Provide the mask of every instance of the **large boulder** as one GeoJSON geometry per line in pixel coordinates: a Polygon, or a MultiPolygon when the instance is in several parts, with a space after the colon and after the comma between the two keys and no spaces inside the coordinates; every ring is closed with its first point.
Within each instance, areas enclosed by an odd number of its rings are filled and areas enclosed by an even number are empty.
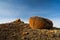
{"type": "Polygon", "coordinates": [[[53,24],[51,20],[41,17],[35,16],[31,17],[30,16],[29,23],[30,27],[33,29],[38,29],[36,28],[41,29],[49,29],[53,27],[53,24]]]}

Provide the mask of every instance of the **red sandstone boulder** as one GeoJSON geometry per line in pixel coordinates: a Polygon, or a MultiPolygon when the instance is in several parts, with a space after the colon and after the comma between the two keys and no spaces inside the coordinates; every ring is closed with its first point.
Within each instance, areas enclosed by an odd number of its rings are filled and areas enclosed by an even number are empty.
{"type": "Polygon", "coordinates": [[[34,17],[30,17],[29,22],[30,27],[33,29],[38,29],[36,28],[41,29],[46,29],[44,28],[49,29],[53,27],[53,24],[51,20],[44,18],[36,16],[32,16],[34,17]]]}

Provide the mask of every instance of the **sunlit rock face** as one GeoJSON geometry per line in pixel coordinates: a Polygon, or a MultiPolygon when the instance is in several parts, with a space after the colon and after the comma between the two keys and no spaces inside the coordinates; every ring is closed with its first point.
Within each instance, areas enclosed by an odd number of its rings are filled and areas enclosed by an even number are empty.
{"type": "Polygon", "coordinates": [[[23,20],[22,22],[21,19],[15,19],[17,20],[13,21],[13,24],[24,24],[23,20]]]}
{"type": "Polygon", "coordinates": [[[38,29],[36,28],[41,29],[49,29],[53,27],[53,24],[51,20],[41,17],[36,16],[32,16],[31,18],[30,16],[29,23],[30,27],[33,29],[38,29]]]}
{"type": "Polygon", "coordinates": [[[17,23],[22,21],[20,19],[16,19],[13,23],[17,23]]]}

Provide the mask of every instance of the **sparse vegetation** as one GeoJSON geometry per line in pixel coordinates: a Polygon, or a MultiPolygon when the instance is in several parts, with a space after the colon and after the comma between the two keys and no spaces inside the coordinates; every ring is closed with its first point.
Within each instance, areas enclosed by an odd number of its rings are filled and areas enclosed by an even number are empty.
{"type": "Polygon", "coordinates": [[[18,21],[17,20],[15,24],[15,20],[14,22],[4,24],[0,24],[0,40],[60,40],[60,28],[55,28],[55,27],[51,29],[34,29],[34,30],[29,27],[29,24],[27,24],[23,22],[18,23],[20,22],[18,21]]]}

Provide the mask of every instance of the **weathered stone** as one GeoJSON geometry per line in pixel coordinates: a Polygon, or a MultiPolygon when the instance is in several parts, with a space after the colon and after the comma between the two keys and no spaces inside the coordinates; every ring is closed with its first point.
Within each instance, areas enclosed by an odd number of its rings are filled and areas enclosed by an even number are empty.
{"type": "Polygon", "coordinates": [[[19,19],[17,19],[13,22],[16,23],[21,22],[21,20],[19,19]]]}
{"type": "Polygon", "coordinates": [[[23,25],[25,23],[19,19],[16,19],[16,20],[11,23],[14,24],[18,24],[23,25]]]}
{"type": "Polygon", "coordinates": [[[35,16],[31,17],[29,20],[29,24],[32,29],[38,29],[36,28],[41,29],[46,29],[44,28],[48,29],[53,27],[53,24],[51,20],[41,17],[35,16]]]}

